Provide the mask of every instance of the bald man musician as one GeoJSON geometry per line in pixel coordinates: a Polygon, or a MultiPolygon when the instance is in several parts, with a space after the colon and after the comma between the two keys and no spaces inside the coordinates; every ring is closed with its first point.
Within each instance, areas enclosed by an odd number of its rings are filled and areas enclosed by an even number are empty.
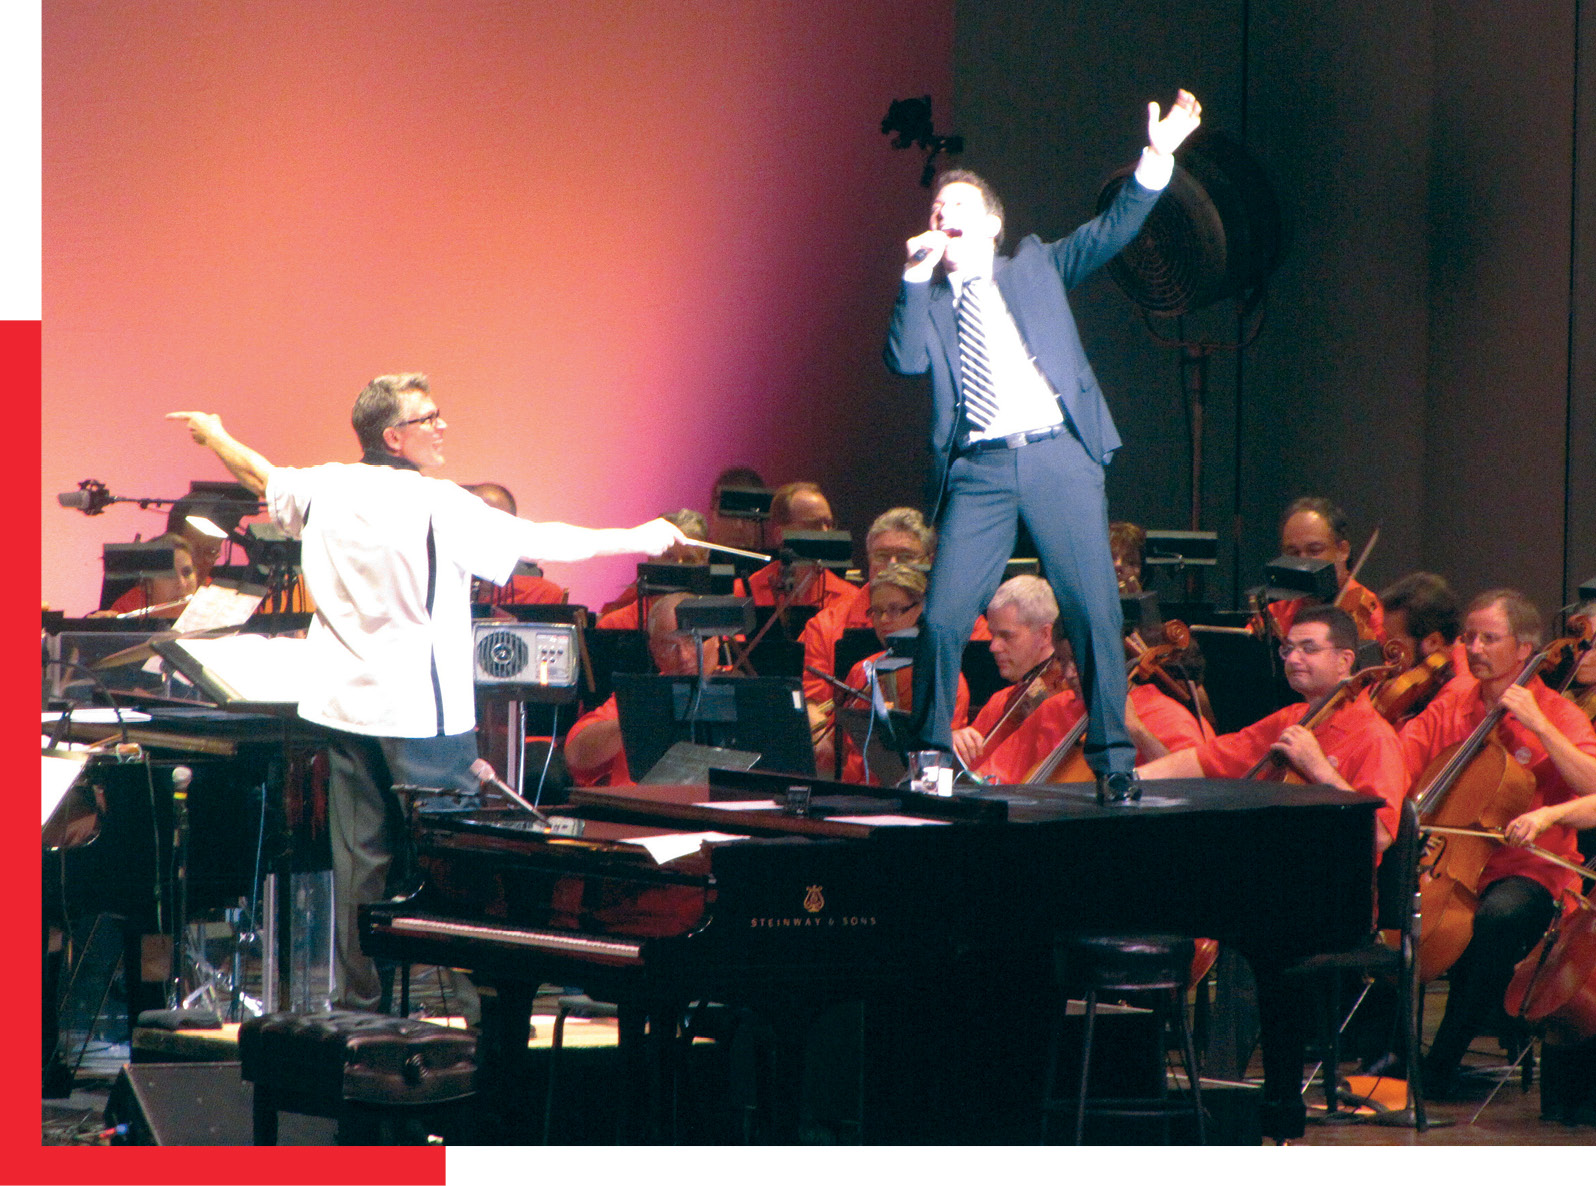
{"type": "MultiPolygon", "coordinates": [[[[579,786],[609,786],[630,784],[633,780],[624,751],[616,696],[612,695],[606,701],[577,720],[567,736],[564,753],[575,784],[579,786]]],[[[697,675],[697,644],[692,633],[679,630],[676,609],[690,595],[676,592],[653,600],[647,620],[648,648],[656,672],[666,676],[697,675]]]]}
{"type": "Polygon", "coordinates": [[[1109,549],[1104,470],[1121,442],[1080,340],[1066,294],[1132,242],[1172,174],[1175,150],[1200,123],[1200,104],[1182,90],[1166,115],[1149,103],[1148,142],[1139,165],[1103,213],[1053,244],[1028,235],[1009,258],[996,255],[1004,228],[1002,203],[990,184],[964,169],[942,175],[932,203],[928,229],[906,241],[907,260],[884,351],[888,367],[899,374],[931,374],[934,520],[942,537],[922,626],[915,695],[922,748],[954,749],[950,718],[962,651],[980,608],[998,586],[1023,517],[1064,614],[1090,702],[1085,758],[1096,773],[1100,800],[1133,800],[1135,754],[1123,718],[1126,691],[1117,582],[1109,549]]]}

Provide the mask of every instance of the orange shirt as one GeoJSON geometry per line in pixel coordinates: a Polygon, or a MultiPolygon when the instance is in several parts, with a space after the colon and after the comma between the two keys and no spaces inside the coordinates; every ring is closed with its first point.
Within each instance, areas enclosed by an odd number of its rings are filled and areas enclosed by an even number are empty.
{"type": "MultiPolygon", "coordinates": [[[[1084,702],[1073,690],[1066,688],[1045,699],[1019,726],[1011,730],[1006,726],[1002,737],[984,749],[975,773],[1001,784],[1019,784],[1044,759],[1048,757],[1062,740],[1085,714],[1084,702]]],[[[1012,690],[1001,699],[1012,698],[1012,690]]]]}
{"type": "Polygon", "coordinates": [[[601,615],[596,622],[596,627],[602,629],[621,629],[638,630],[640,623],[640,605],[635,599],[621,607],[601,615]]]}
{"type": "MultiPolygon", "coordinates": [[[[1002,784],[1020,783],[1052,751],[1084,715],[1084,704],[1072,690],[1066,689],[1045,700],[1015,731],[984,753],[977,772],[1002,784]]],[[[1129,697],[1144,725],[1171,752],[1196,746],[1213,737],[1212,731],[1178,702],[1149,683],[1132,685],[1129,697]]]]}
{"type": "Polygon", "coordinates": [[[1132,683],[1129,694],[1129,700],[1146,728],[1170,753],[1199,746],[1215,736],[1211,727],[1177,700],[1152,683],[1132,683]]]}
{"type": "MultiPolygon", "coordinates": [[[[1448,684],[1420,715],[1405,724],[1399,736],[1409,775],[1414,780],[1441,751],[1468,736],[1488,712],[1475,682],[1448,684]]],[[[1496,732],[1511,755],[1534,774],[1536,786],[1529,810],[1576,798],[1536,736],[1508,713],[1496,732]]],[[[1542,860],[1522,848],[1503,844],[1495,849],[1481,874],[1480,889],[1507,876],[1524,876],[1539,883],[1555,896],[1574,885],[1576,876],[1542,860]]],[[[1559,731],[1585,753],[1596,755],[1596,729],[1573,704],[1554,692],[1536,676],[1527,686],[1541,710],[1559,731]]],[[[1580,859],[1573,830],[1559,825],[1546,830],[1535,842],[1539,847],[1578,863],[1580,859]]]]}
{"type": "MultiPolygon", "coordinates": [[[[838,576],[829,569],[821,569],[810,578],[801,595],[789,601],[788,605],[817,606],[824,609],[842,600],[856,595],[859,588],[838,576]]],[[[773,561],[766,566],[752,573],[745,583],[740,577],[733,588],[738,596],[752,596],[755,606],[774,606],[779,599],[775,585],[781,566],[779,561],[773,561]]]]}
{"type": "MultiPolygon", "coordinates": [[[[840,730],[834,735],[838,737],[845,753],[842,782],[865,783],[863,757],[848,734],[840,730]]],[[[912,666],[906,666],[889,673],[894,682],[895,707],[908,712],[912,707],[912,666]]],[[[968,718],[969,690],[962,674],[959,679],[952,725],[953,729],[963,727],[968,718]]],[[[884,650],[854,664],[845,682],[851,687],[862,689],[868,687],[862,664],[880,659],[887,654],[884,650]]],[[[865,707],[865,701],[849,699],[849,707],[865,707]]],[[[869,781],[869,785],[879,785],[879,781],[873,774],[869,781]]]]}
{"type": "MultiPolygon", "coordinates": [[[[1384,643],[1386,639],[1383,607],[1378,596],[1350,576],[1336,599],[1359,623],[1360,638],[1384,643]]],[[[1300,609],[1311,602],[1306,597],[1292,600],[1272,602],[1266,607],[1278,625],[1281,637],[1285,636],[1300,609]]]]}
{"type": "Polygon", "coordinates": [[[499,586],[486,581],[477,581],[473,599],[475,603],[497,605],[558,604],[566,602],[567,590],[544,577],[527,574],[514,574],[507,585],[499,586]]]}
{"type": "MultiPolygon", "coordinates": [[[[832,698],[832,689],[824,680],[812,674],[807,668],[813,667],[834,676],[835,647],[845,631],[854,628],[865,628],[871,625],[868,615],[870,596],[868,587],[863,587],[845,599],[837,601],[818,611],[803,628],[799,641],[803,645],[805,670],[803,674],[804,694],[810,702],[820,704],[832,698]]],[[[983,615],[977,619],[971,635],[972,641],[990,640],[990,633],[983,615]]]]}
{"type": "MultiPolygon", "coordinates": [[[[573,781],[579,787],[600,786],[618,786],[632,783],[623,746],[609,762],[586,768],[569,767],[573,781]]],[[[567,743],[590,726],[603,721],[618,721],[618,707],[616,698],[613,694],[604,703],[580,717],[571,728],[567,737],[567,743]]]]}
{"type": "MultiPolygon", "coordinates": [[[[1396,732],[1374,709],[1365,690],[1314,730],[1314,735],[1326,757],[1344,780],[1357,791],[1383,801],[1377,815],[1390,836],[1396,834],[1400,804],[1407,792],[1410,780],[1396,732]]],[[[1289,705],[1238,732],[1221,736],[1199,746],[1195,754],[1206,777],[1239,779],[1259,761],[1288,726],[1299,723],[1308,708],[1304,703],[1289,705]]]]}
{"type": "Polygon", "coordinates": [[[971,726],[986,739],[981,756],[982,761],[1023,724],[1017,713],[998,727],[998,722],[1004,718],[1010,706],[1028,684],[1022,681],[993,694],[982,707],[971,726]]]}

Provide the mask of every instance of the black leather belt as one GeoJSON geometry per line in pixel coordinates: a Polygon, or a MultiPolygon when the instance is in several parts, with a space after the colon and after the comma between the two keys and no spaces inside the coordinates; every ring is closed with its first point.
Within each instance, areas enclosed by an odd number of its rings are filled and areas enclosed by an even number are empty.
{"type": "Polygon", "coordinates": [[[958,450],[958,455],[963,456],[973,455],[1000,449],[1016,449],[1028,444],[1050,439],[1059,435],[1065,430],[1065,424],[1061,423],[1045,428],[1012,434],[1002,437],[987,438],[968,443],[958,450]]]}

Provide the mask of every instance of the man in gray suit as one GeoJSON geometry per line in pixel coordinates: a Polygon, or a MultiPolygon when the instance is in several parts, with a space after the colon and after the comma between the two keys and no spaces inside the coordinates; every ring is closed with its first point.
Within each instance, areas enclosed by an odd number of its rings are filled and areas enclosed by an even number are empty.
{"type": "Polygon", "coordinates": [[[950,722],[962,650],[976,616],[1000,582],[1023,517],[1068,628],[1090,709],[1085,748],[1103,802],[1135,798],[1135,750],[1123,725],[1126,694],[1118,592],[1109,545],[1104,469],[1121,442],[1080,341],[1066,294],[1133,240],[1172,174],[1174,151],[1200,123],[1200,104],[1184,90],[1166,115],[1149,103],[1148,144],[1136,171],[1103,213],[1056,243],[1028,235],[1009,258],[996,255],[1003,228],[1002,204],[984,179],[960,169],[939,178],[927,231],[907,240],[907,262],[884,353],[889,367],[900,374],[932,373],[933,512],[942,541],[931,576],[913,692],[924,747],[950,750],[950,722]]]}

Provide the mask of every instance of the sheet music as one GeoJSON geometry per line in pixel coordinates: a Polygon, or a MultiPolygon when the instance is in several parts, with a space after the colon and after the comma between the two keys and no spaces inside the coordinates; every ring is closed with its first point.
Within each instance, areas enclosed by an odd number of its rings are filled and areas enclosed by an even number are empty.
{"type": "Polygon", "coordinates": [[[263,598],[258,594],[247,593],[219,584],[212,584],[200,587],[176,621],[173,628],[182,633],[243,625],[256,610],[263,598]]]}
{"type": "Polygon", "coordinates": [[[207,674],[229,700],[265,704],[297,704],[305,681],[306,639],[248,634],[210,639],[183,639],[176,643],[204,666],[207,674]]]}
{"type": "MultiPolygon", "coordinates": [[[[248,620],[263,599],[261,595],[245,593],[222,584],[210,584],[198,589],[172,627],[177,633],[185,633],[240,626],[248,620]]],[[[156,656],[144,663],[143,670],[150,674],[161,674],[161,660],[156,656]]]]}
{"type": "Polygon", "coordinates": [[[48,822],[62,799],[83,771],[87,760],[87,755],[65,756],[59,751],[42,753],[41,781],[42,801],[41,827],[48,822]]]}
{"type": "Polygon", "coordinates": [[[691,833],[673,834],[639,838],[630,842],[645,847],[657,864],[664,864],[680,857],[698,852],[705,842],[719,842],[745,840],[746,836],[728,834],[712,831],[691,833]]]}

